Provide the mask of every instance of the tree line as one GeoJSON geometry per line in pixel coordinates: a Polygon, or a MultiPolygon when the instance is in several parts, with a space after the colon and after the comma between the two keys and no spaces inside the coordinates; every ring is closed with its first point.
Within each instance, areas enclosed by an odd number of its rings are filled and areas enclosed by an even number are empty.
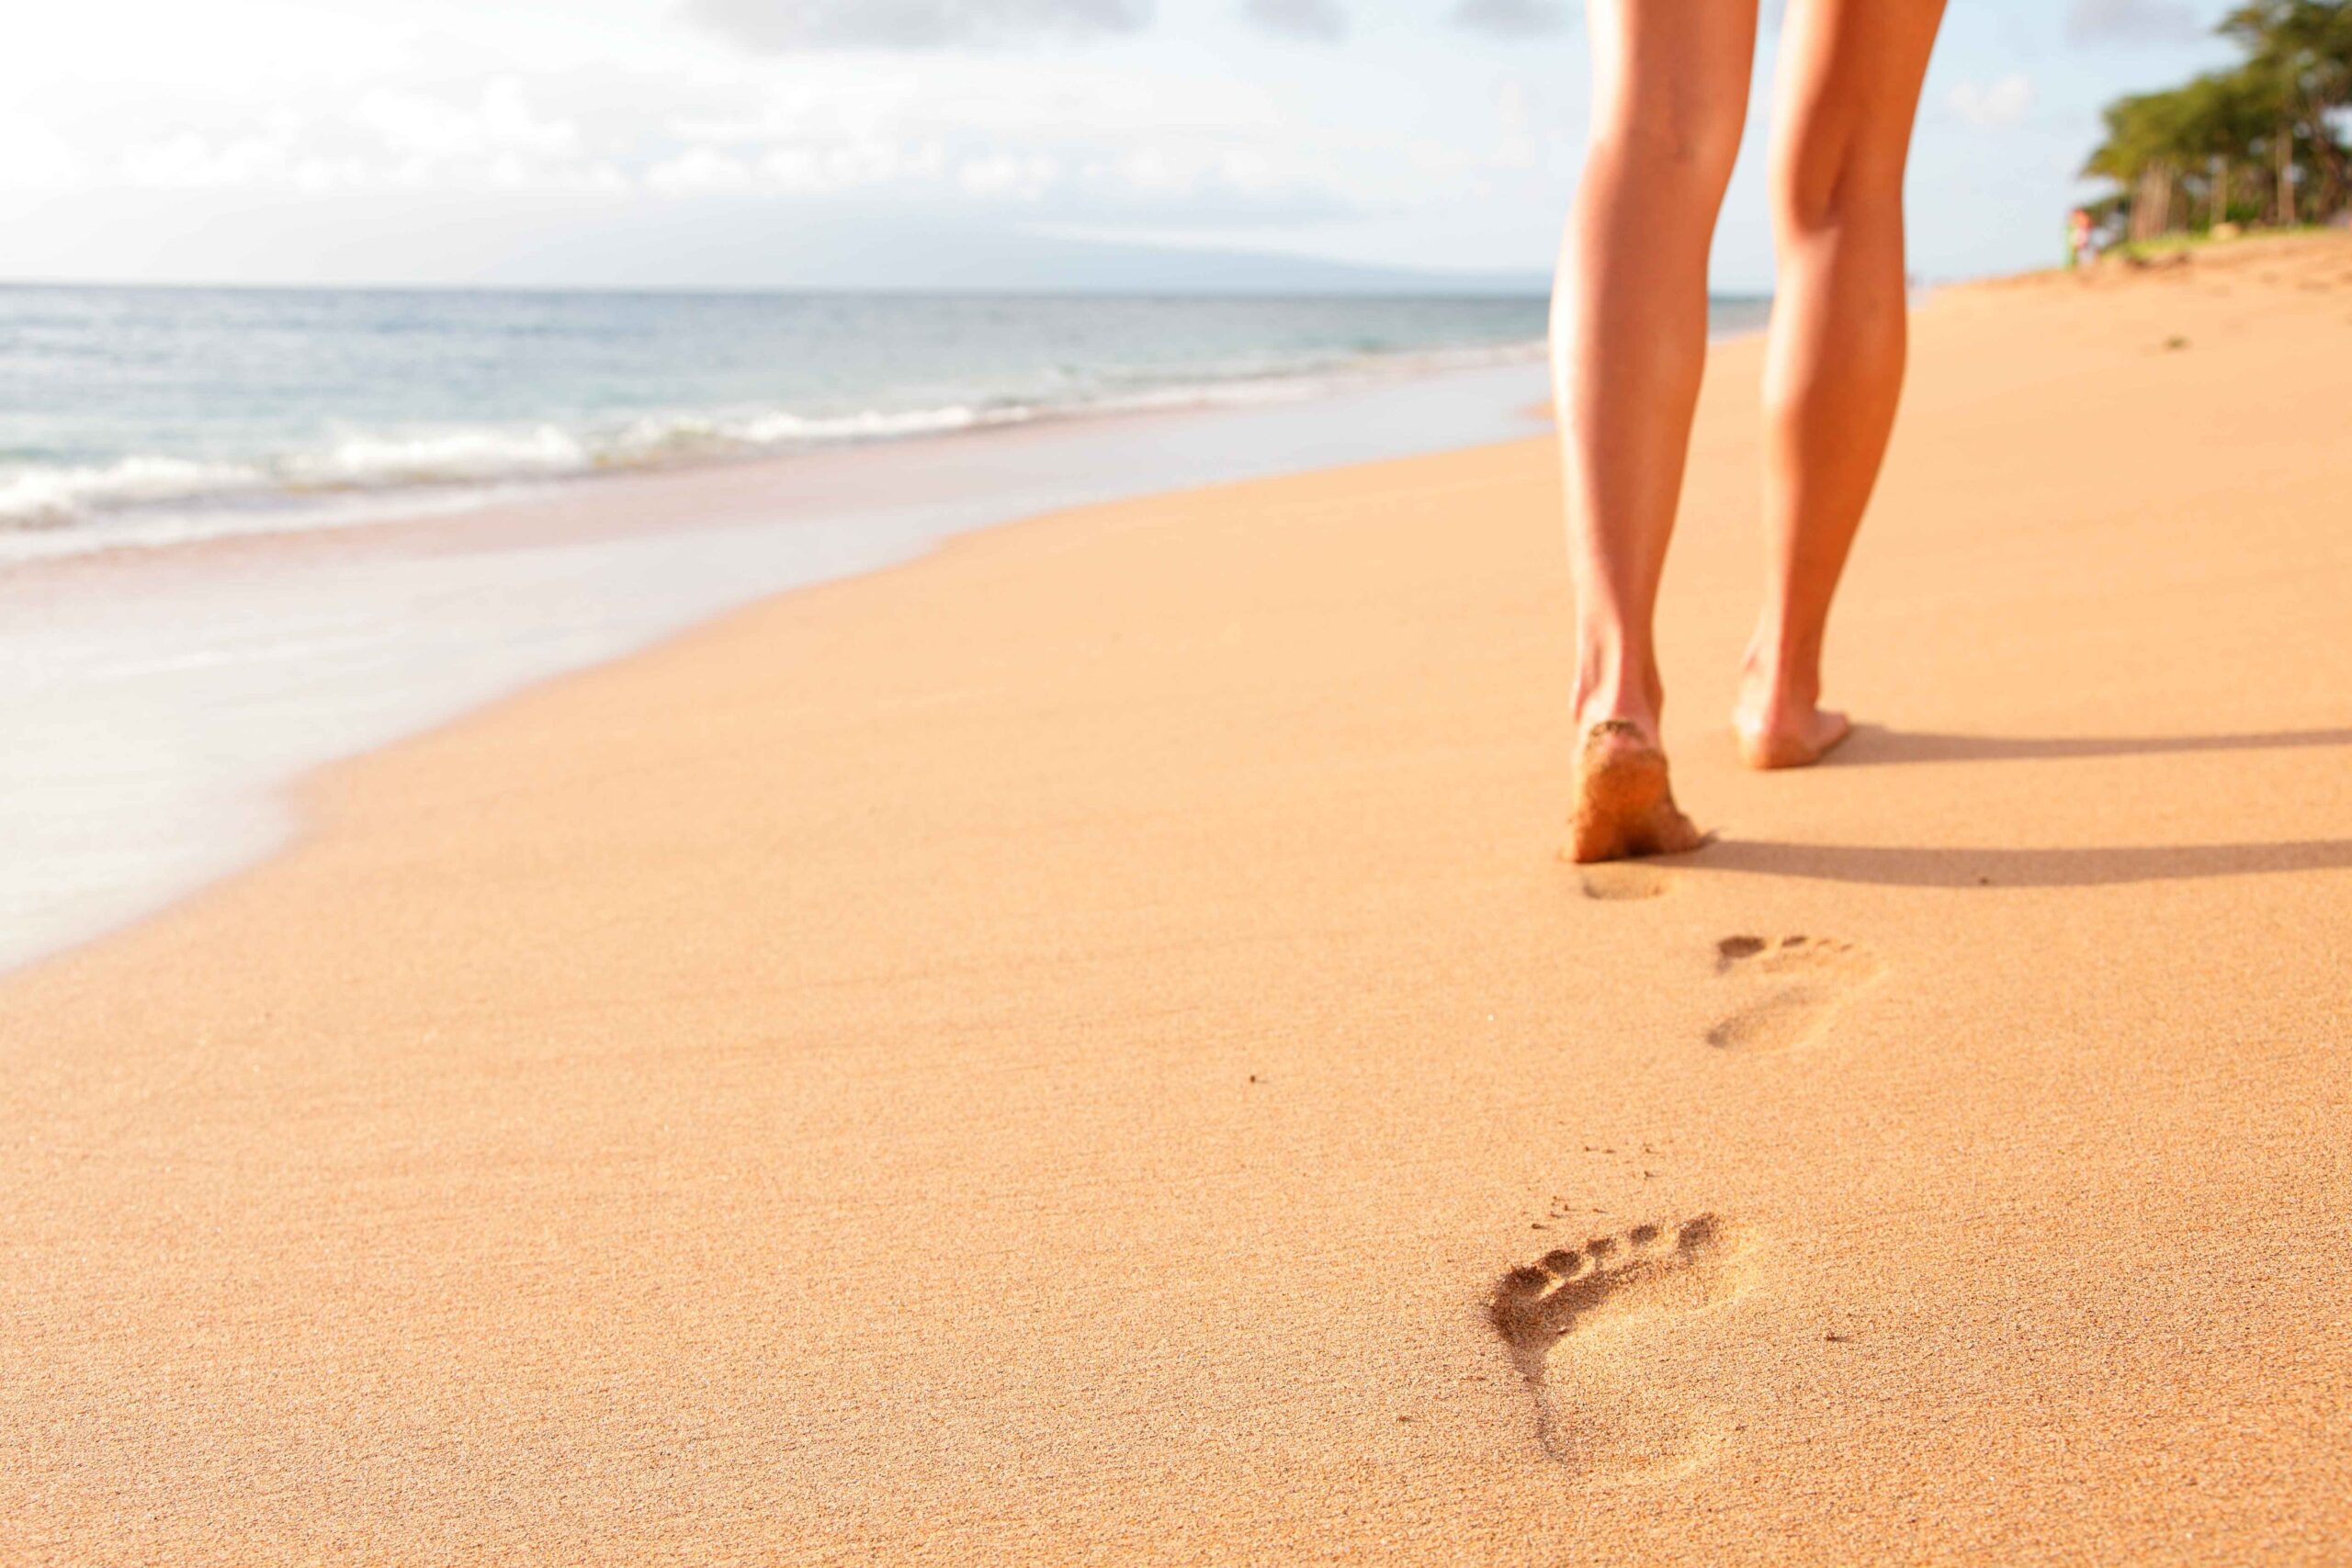
{"type": "Polygon", "coordinates": [[[2112,181],[2118,189],[2092,209],[2095,219],[2118,225],[2132,242],[2224,224],[2291,226],[2330,222],[2344,215],[2352,200],[2352,150],[2344,139],[2352,105],[2352,0],[2252,0],[2230,13],[2217,30],[2239,45],[2245,57],[2233,68],[2208,73],[2172,89],[2121,97],[2104,109],[2106,136],[2083,172],[2112,181]]]}

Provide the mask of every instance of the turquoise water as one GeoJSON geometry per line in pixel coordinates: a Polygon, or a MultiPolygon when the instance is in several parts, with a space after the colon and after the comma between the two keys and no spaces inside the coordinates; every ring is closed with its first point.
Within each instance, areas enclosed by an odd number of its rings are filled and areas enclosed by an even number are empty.
{"type": "Polygon", "coordinates": [[[288,509],[327,515],[358,499],[463,489],[1034,422],[1103,411],[1245,402],[1305,395],[1336,382],[1402,369],[1527,356],[1544,330],[1544,302],[1531,299],[1274,299],[169,289],[0,288],[0,533],[47,533],[39,545],[0,537],[0,556],[69,553],[132,533],[142,542],[283,525],[288,509]]]}
{"type": "MultiPolygon", "coordinates": [[[[1102,412],[1290,400],[1401,374],[1537,358],[1547,307],[1542,298],[1165,298],[163,288],[0,286],[0,563],[233,533],[280,530],[468,505],[522,485],[617,471],[1032,423],[1102,412]]],[[[1759,321],[1761,303],[1724,299],[1714,307],[1719,333],[1759,321]]]]}

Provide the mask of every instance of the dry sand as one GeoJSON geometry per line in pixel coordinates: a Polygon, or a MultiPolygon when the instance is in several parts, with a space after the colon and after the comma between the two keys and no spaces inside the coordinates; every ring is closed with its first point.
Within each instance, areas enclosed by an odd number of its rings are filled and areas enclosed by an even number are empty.
{"type": "Polygon", "coordinates": [[[2216,251],[2178,270],[1959,289],[1922,312],[1905,420],[1834,641],[1833,693],[1875,726],[1812,773],[1744,775],[1722,727],[1756,589],[1754,344],[1717,352],[1665,614],[1679,795],[1723,841],[1680,863],[1582,873],[1560,863],[1570,640],[1551,457],[1544,441],[1046,517],[876,577],[791,596],[315,780],[301,847],[148,923],[0,985],[1,1558],[12,1562],[2344,1562],[2352,1558],[2352,241],[2216,251]]]}

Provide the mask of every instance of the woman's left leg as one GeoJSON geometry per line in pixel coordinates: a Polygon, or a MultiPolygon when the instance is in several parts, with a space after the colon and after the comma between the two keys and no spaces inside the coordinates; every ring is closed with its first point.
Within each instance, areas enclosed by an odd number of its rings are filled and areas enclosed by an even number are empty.
{"type": "Polygon", "coordinates": [[[1765,495],[1768,575],[1767,600],[1748,651],[1735,722],[1744,758],[1759,769],[1813,762],[1847,735],[1845,716],[1820,708],[1822,649],[1831,602],[1879,472],[1895,415],[1907,350],[1903,183],[1923,78],[1941,19],[1944,0],[1792,0],[1784,23],[1770,178],[1779,261],[1765,391],[1768,432],[1765,495]]]}

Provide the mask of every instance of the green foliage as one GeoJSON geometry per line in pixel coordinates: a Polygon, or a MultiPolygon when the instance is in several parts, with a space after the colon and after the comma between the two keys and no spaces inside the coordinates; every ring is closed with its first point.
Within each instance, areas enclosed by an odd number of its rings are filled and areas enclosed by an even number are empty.
{"type": "Polygon", "coordinates": [[[2083,173],[2115,182],[2126,208],[2140,191],[2185,189],[2207,216],[2273,213],[2325,220],[2352,200],[2352,152],[2343,137],[2352,115],[2352,0],[2250,0],[2229,14],[2218,29],[2245,51],[2245,61],[2233,69],[2203,74],[2177,88],[2119,98],[2104,110],[2106,134],[2083,173]]]}
{"type": "Polygon", "coordinates": [[[2129,186],[2153,164],[2182,169],[2215,158],[2249,158],[2276,124],[2278,95],[2268,85],[2242,69],[2199,76],[2182,87],[2118,99],[2104,110],[2108,137],[2093,153],[2084,172],[2129,186]]]}

